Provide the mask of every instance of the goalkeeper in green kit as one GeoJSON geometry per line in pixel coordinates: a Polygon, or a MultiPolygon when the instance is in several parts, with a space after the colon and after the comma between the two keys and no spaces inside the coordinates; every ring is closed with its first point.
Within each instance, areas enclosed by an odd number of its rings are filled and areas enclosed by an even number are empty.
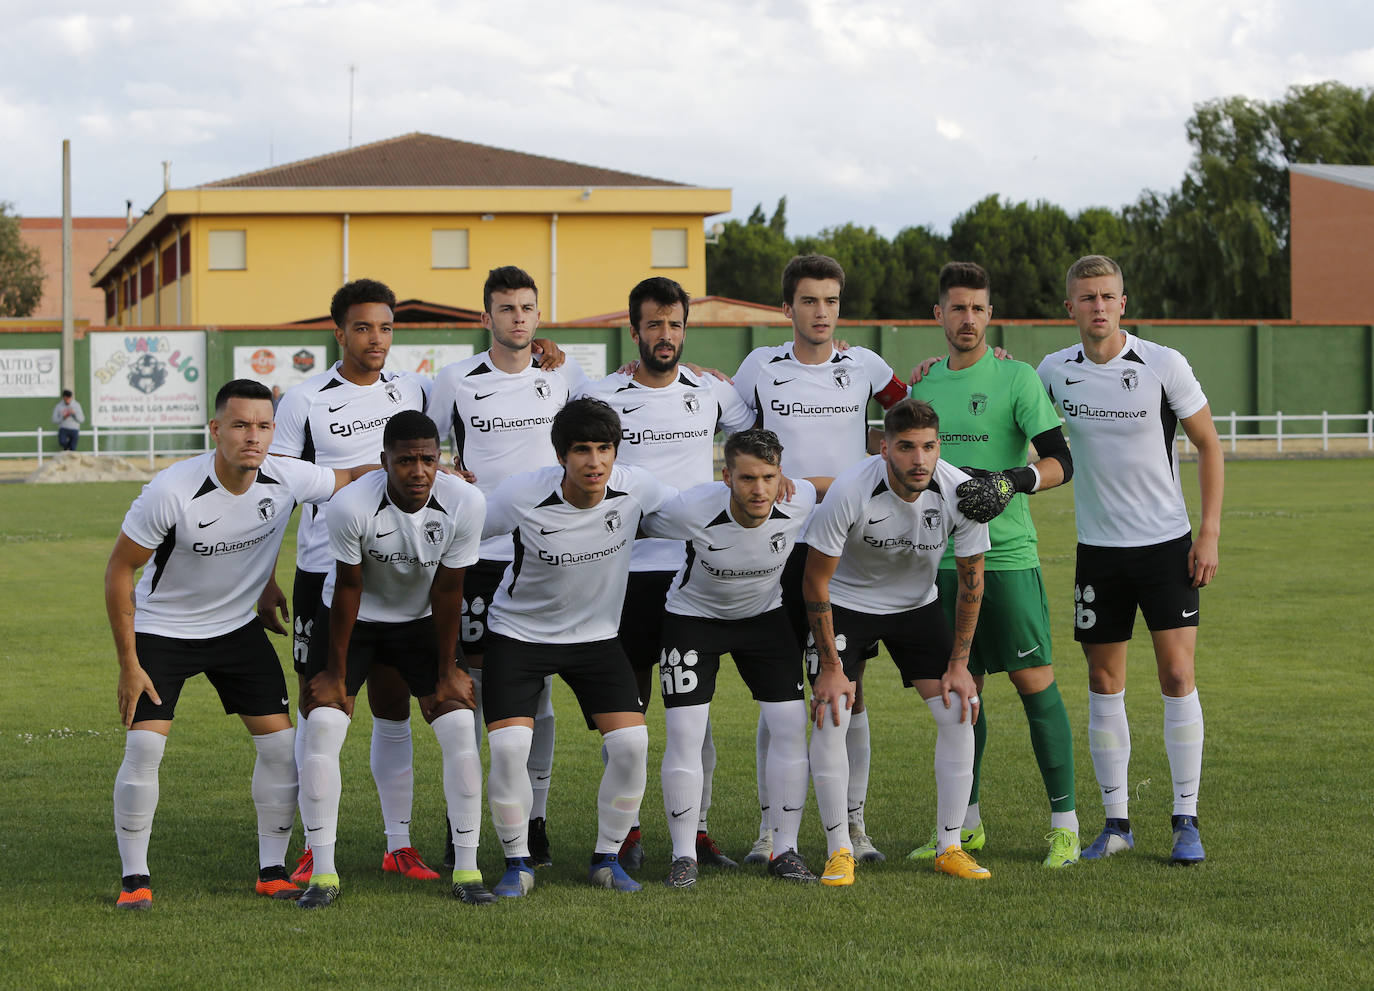
{"type": "MultiPolygon", "coordinates": [[[[980,522],[989,522],[992,547],[985,556],[985,593],[969,666],[981,695],[986,674],[1005,671],[1020,695],[1051,810],[1047,867],[1061,867],[1076,862],[1080,853],[1075,798],[1072,735],[1067,713],[1054,678],[1048,610],[1027,494],[1061,485],[1072,477],[1072,460],[1056,413],[1033,367],[1022,362],[997,358],[984,340],[991,312],[988,274],[976,263],[950,262],[941,269],[935,318],[942,324],[949,347],[948,359],[923,365],[913,375],[912,396],[930,402],[940,416],[941,458],[977,476],[957,489],[959,511],[980,522]],[[1033,442],[1040,460],[1027,465],[1028,442],[1033,442]]],[[[980,768],[987,741],[987,703],[975,726],[974,781],[960,839],[965,850],[982,849],[987,839],[979,808],[980,768]]],[[[956,597],[956,574],[952,556],[947,554],[939,573],[940,598],[951,621],[956,597]]],[[[936,856],[934,833],[929,844],[910,853],[912,860],[936,856]]]]}

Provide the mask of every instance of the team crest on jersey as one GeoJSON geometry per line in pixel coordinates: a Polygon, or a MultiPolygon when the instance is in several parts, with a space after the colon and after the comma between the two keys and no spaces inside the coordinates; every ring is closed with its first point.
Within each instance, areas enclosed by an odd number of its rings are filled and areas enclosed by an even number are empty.
{"type": "Polygon", "coordinates": [[[430,520],[424,524],[424,532],[426,540],[431,544],[437,545],[442,542],[444,534],[442,524],[437,521],[430,520]]]}
{"type": "Polygon", "coordinates": [[[773,553],[782,553],[786,548],[786,537],[784,532],[777,532],[770,536],[769,541],[770,548],[773,553]]]}
{"type": "Polygon", "coordinates": [[[1127,369],[1122,372],[1121,379],[1121,385],[1123,389],[1128,392],[1134,391],[1138,385],[1138,376],[1136,371],[1132,369],[1127,369]]]}
{"type": "Polygon", "coordinates": [[[928,509],[923,511],[922,516],[922,525],[924,529],[932,531],[939,530],[941,523],[941,513],[939,509],[928,509]]]}
{"type": "Polygon", "coordinates": [[[620,514],[614,509],[607,512],[603,520],[603,525],[608,533],[614,533],[622,528],[623,523],[620,514]]]}
{"type": "Polygon", "coordinates": [[[393,382],[387,382],[384,387],[385,392],[391,402],[398,405],[402,402],[402,397],[399,389],[393,382]]]}
{"type": "Polygon", "coordinates": [[[300,349],[292,355],[292,365],[294,370],[298,373],[307,373],[314,369],[315,365],[315,355],[306,349],[300,349]]]}
{"type": "Polygon", "coordinates": [[[548,381],[541,377],[535,380],[533,384],[537,396],[541,399],[548,399],[552,393],[552,389],[548,381]]]}
{"type": "Polygon", "coordinates": [[[988,402],[988,398],[986,394],[976,393],[970,396],[968,404],[968,409],[970,414],[976,416],[982,415],[986,410],[988,402]]]}
{"type": "Polygon", "coordinates": [[[700,408],[700,401],[698,396],[693,392],[684,393],[683,402],[685,412],[689,414],[696,414],[700,408]]]}
{"type": "Polygon", "coordinates": [[[257,506],[257,513],[261,521],[265,522],[273,519],[276,514],[276,506],[272,499],[268,498],[261,499],[257,506]]]}
{"type": "Polygon", "coordinates": [[[833,369],[833,378],[837,386],[842,389],[846,389],[850,386],[851,378],[848,370],[841,368],[833,369]]]}

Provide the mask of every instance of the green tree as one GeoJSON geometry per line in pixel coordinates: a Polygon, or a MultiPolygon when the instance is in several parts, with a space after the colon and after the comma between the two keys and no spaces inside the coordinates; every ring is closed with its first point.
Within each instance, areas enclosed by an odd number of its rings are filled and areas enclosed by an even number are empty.
{"type": "Polygon", "coordinates": [[[706,265],[707,293],[775,306],[781,303],[780,279],[783,268],[795,252],[785,233],[785,196],[779,202],[771,221],[764,215],[761,204],[757,204],[746,223],[735,220],[727,221],[716,243],[707,246],[706,265]]]}
{"type": "Polygon", "coordinates": [[[1055,318],[1063,315],[1063,274],[1075,257],[1075,223],[1062,208],[1044,201],[1004,204],[996,194],[985,198],[953,220],[949,242],[950,258],[977,262],[989,271],[995,312],[1002,318],[1055,318]]]}
{"type": "Polygon", "coordinates": [[[927,319],[931,317],[934,305],[938,304],[938,282],[939,270],[950,257],[949,241],[924,225],[904,228],[895,237],[892,244],[894,260],[909,276],[905,298],[896,312],[885,314],[889,317],[911,319],[927,319]]]}
{"type": "Polygon", "coordinates": [[[28,317],[36,309],[42,296],[44,277],[41,254],[37,248],[26,244],[21,240],[19,217],[11,213],[12,204],[0,201],[0,317],[28,317]]]}
{"type": "Polygon", "coordinates": [[[847,223],[836,227],[824,229],[817,237],[800,239],[796,243],[797,253],[818,252],[835,258],[845,270],[845,285],[840,304],[840,316],[847,319],[897,318],[905,316],[912,274],[897,258],[890,242],[875,229],[847,223]]]}

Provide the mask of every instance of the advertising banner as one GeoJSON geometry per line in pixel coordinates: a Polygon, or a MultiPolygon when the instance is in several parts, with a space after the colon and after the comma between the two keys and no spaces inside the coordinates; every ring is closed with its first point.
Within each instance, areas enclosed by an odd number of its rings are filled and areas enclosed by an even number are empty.
{"type": "Polygon", "coordinates": [[[150,425],[200,426],[208,421],[204,376],[206,354],[205,333],[200,331],[180,331],[160,333],[133,333],[103,332],[90,334],[90,402],[87,408],[95,425],[110,427],[142,427],[150,425]]]}
{"type": "Polygon", "coordinates": [[[0,398],[19,398],[46,397],[55,399],[61,395],[60,372],[60,349],[6,349],[0,351],[0,398]]]}
{"type": "Polygon", "coordinates": [[[260,345],[237,346],[233,347],[233,377],[257,380],[269,387],[278,386],[282,392],[329,367],[325,345],[260,345]]]}
{"type": "Polygon", "coordinates": [[[568,360],[579,364],[589,379],[596,380],[604,377],[608,372],[606,367],[607,355],[607,345],[603,343],[570,343],[559,345],[567,355],[568,360]]]}
{"type": "Polygon", "coordinates": [[[424,344],[420,345],[393,345],[390,349],[385,367],[389,370],[416,372],[433,379],[438,371],[447,365],[472,356],[475,352],[471,345],[445,344],[424,344]]]}

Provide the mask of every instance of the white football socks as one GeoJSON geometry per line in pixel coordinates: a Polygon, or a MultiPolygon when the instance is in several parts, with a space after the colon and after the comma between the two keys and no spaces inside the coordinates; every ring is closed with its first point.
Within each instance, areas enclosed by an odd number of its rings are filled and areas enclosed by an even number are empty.
{"type": "Polygon", "coordinates": [[[257,755],[253,773],[251,791],[257,814],[258,839],[260,868],[283,865],[291,837],[297,806],[297,769],[294,750],[295,730],[289,727],[272,733],[252,736],[257,755]]]}
{"type": "Polygon", "coordinates": [[[871,753],[871,739],[868,713],[866,709],[858,713],[852,713],[846,737],[846,743],[849,768],[849,780],[847,790],[847,814],[851,824],[856,826],[858,832],[866,832],[864,813],[869,780],[871,753]]]}
{"type": "Polygon", "coordinates": [[[687,857],[696,860],[695,836],[698,820],[698,803],[702,794],[704,771],[701,761],[702,745],[709,723],[709,704],[665,708],[665,748],[661,769],[661,782],[665,812],[674,858],[687,857]]]}
{"type": "Polygon", "coordinates": [[[604,734],[603,739],[607,760],[598,792],[598,836],[594,853],[618,853],[632,826],[637,822],[647,778],[646,766],[648,743],[647,726],[640,725],[620,728],[604,734]]]}
{"type": "MultiPolygon", "coordinates": [[[[847,734],[852,715],[840,702],[840,725],[834,725],[832,715],[833,703],[823,715],[821,728],[812,728],[809,751],[811,773],[821,822],[826,834],[828,852],[832,854],[842,848],[852,850],[847,809],[849,763],[846,751],[847,734]]],[[[784,852],[775,846],[774,854],[784,852]]]]}
{"type": "Polygon", "coordinates": [[[697,827],[697,832],[708,832],[708,816],[711,805],[714,773],[717,763],[717,754],[713,739],[711,723],[708,718],[701,747],[702,781],[697,827]]]}
{"type": "Polygon", "coordinates": [[[490,754],[490,768],[488,778],[488,799],[492,820],[506,857],[529,857],[528,825],[532,796],[529,777],[526,768],[533,731],[531,727],[511,725],[488,731],[487,737],[490,754]]]}
{"type": "Polygon", "coordinates": [[[1197,815],[1197,798],[1201,773],[1204,736],[1204,721],[1197,690],[1195,689],[1186,696],[1178,698],[1163,696],[1164,708],[1164,741],[1171,772],[1173,791],[1173,814],[1193,816],[1197,815]]]}
{"type": "Polygon", "coordinates": [[[799,699],[780,702],[760,702],[760,712],[769,729],[769,747],[766,767],[770,795],[775,796],[771,825],[774,851],[779,853],[797,849],[799,831],[808,789],[808,765],[806,732],[807,710],[805,701],[799,699]]]}
{"type": "Polygon", "coordinates": [[[314,873],[323,875],[336,874],[334,855],[341,790],[340,754],[350,723],[349,717],[341,710],[328,706],[321,706],[314,709],[307,718],[310,730],[305,758],[300,774],[300,804],[303,824],[312,851],[314,873]]]}
{"type": "Polygon", "coordinates": [[[113,794],[114,826],[121,863],[122,876],[150,874],[147,859],[151,828],[159,797],[158,771],[165,749],[167,738],[159,733],[147,730],[129,730],[126,734],[126,745],[123,760],[117,772],[113,794]]]}
{"type": "Polygon", "coordinates": [[[471,710],[460,708],[437,717],[431,724],[442,753],[443,785],[455,855],[454,869],[459,870],[477,870],[477,850],[480,836],[481,762],[475,746],[473,729],[474,715],[471,710]]]}
{"type": "Polygon", "coordinates": [[[370,764],[380,801],[388,852],[411,846],[409,827],[412,815],[413,795],[413,747],[409,717],[398,721],[384,719],[374,716],[370,752],[370,764]]]}
{"type": "Polygon", "coordinates": [[[545,679],[544,687],[540,697],[535,721],[527,770],[531,783],[532,795],[531,818],[546,818],[547,802],[550,786],[555,744],[555,718],[552,700],[552,675],[545,679]]]}
{"type": "Polygon", "coordinates": [[[771,834],[772,825],[766,769],[769,735],[767,724],[760,712],[756,733],[756,777],[758,801],[760,809],[760,824],[759,837],[771,834]]]}
{"type": "Polygon", "coordinates": [[[1089,748],[1107,819],[1128,819],[1128,769],[1131,747],[1130,734],[1123,691],[1112,694],[1089,693],[1089,748]]]}
{"type": "Polygon", "coordinates": [[[474,712],[474,739],[477,752],[480,757],[483,730],[485,726],[482,689],[483,679],[483,668],[477,667],[469,669],[469,674],[472,679],[476,704],[474,712]]]}
{"type": "Polygon", "coordinates": [[[961,847],[961,831],[971,792],[973,776],[974,736],[971,720],[961,721],[962,701],[958,693],[950,693],[950,707],[946,709],[942,697],[938,695],[926,701],[937,724],[934,764],[937,800],[937,850],[942,853],[952,847],[961,847]]]}

